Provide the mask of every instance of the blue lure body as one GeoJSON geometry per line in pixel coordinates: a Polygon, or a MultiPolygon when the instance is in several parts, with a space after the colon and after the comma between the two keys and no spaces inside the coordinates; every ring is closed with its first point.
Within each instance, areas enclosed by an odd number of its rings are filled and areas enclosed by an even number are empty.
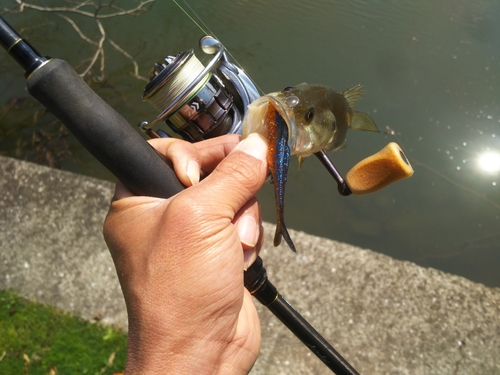
{"type": "Polygon", "coordinates": [[[297,252],[286,227],[284,219],[284,206],[285,186],[286,184],[290,158],[290,148],[288,145],[288,127],[285,121],[277,111],[273,108],[269,110],[267,118],[267,126],[269,134],[269,141],[268,160],[274,186],[277,216],[277,223],[274,241],[274,246],[278,246],[281,242],[282,236],[285,240],[293,252],[297,252]]]}

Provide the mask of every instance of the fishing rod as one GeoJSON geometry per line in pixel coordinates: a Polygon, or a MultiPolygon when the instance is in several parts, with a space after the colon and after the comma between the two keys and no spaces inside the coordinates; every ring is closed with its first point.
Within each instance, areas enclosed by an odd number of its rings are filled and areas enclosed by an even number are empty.
{"type": "MultiPolygon", "coordinates": [[[[135,194],[165,198],[171,197],[184,189],[174,172],[130,124],[91,89],[65,61],[42,56],[9,25],[4,19],[0,16],[0,44],[24,69],[29,93],[58,118],[75,136],[88,151],[135,194]]],[[[157,123],[167,123],[171,129],[188,140],[195,141],[223,134],[241,132],[241,122],[248,104],[259,95],[249,77],[240,69],[230,62],[221,43],[211,37],[204,37],[200,43],[204,53],[216,55],[213,60],[206,68],[196,62],[192,50],[168,58],[154,65],[150,75],[150,81],[145,89],[144,98],[161,111],[157,119],[150,123],[144,122],[139,125],[143,131],[153,137],[167,136],[167,132],[151,127],[157,123]],[[216,67],[218,74],[212,72],[216,67]]],[[[260,257],[244,274],[245,287],[280,320],[330,369],[337,375],[360,375],[279,293],[269,280],[260,257]]],[[[326,153],[318,155],[331,174],[340,176],[339,187],[347,184],[352,192],[359,194],[380,188],[404,176],[404,172],[411,168],[399,147],[395,144],[359,163],[349,172],[344,181],[331,162],[325,161],[326,153]],[[369,171],[374,164],[383,164],[385,168],[374,168],[376,174],[369,171]]]]}
{"type": "Polygon", "coordinates": [[[95,93],[78,75],[66,61],[44,57],[35,50],[27,41],[23,40],[5,20],[0,17],[0,45],[24,68],[29,93],[51,112],[71,131],[81,144],[135,194],[167,198],[184,189],[172,169],[161,160],[157,154],[129,124],[126,120],[95,93]]]}

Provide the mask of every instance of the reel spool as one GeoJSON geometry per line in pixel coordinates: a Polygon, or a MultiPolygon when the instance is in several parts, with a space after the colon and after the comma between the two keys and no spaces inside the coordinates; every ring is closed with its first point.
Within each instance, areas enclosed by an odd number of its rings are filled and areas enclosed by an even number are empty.
{"type": "Polygon", "coordinates": [[[158,122],[163,121],[176,133],[189,142],[195,142],[225,134],[236,133],[241,133],[242,120],[249,104],[259,96],[258,90],[248,76],[228,59],[223,45],[216,39],[210,36],[205,36],[200,41],[200,47],[204,53],[215,56],[205,68],[196,57],[193,50],[182,52],[174,56],[169,56],[155,63],[149,74],[149,81],[144,90],[143,100],[152,104],[161,114],[151,123],[144,122],[140,124],[140,128],[149,135],[153,137],[168,137],[167,133],[161,130],[154,131],[152,127],[158,122]]]}

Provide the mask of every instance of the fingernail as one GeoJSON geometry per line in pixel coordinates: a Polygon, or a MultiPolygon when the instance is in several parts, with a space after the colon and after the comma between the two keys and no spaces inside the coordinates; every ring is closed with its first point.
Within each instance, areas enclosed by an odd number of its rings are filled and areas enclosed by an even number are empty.
{"type": "Polygon", "coordinates": [[[235,148],[235,150],[239,150],[244,152],[260,160],[266,160],[267,154],[268,145],[264,138],[260,135],[256,133],[253,133],[239,143],[235,148]]]}
{"type": "Polygon", "coordinates": [[[244,253],[244,269],[245,271],[254,263],[257,258],[257,253],[256,249],[252,249],[250,250],[245,250],[244,253]]]}
{"type": "Polygon", "coordinates": [[[256,221],[254,217],[250,215],[242,215],[238,220],[236,224],[236,229],[242,243],[249,247],[254,247],[257,243],[259,236],[259,228],[256,221]]]}
{"type": "Polygon", "coordinates": [[[187,165],[186,169],[186,173],[188,177],[191,182],[192,186],[198,183],[200,179],[200,167],[198,162],[194,160],[190,160],[187,165]]]}

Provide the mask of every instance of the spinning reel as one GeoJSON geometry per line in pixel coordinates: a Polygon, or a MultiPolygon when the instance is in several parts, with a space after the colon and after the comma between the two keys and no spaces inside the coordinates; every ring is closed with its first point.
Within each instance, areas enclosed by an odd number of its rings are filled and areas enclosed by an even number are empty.
{"type": "Polygon", "coordinates": [[[187,141],[194,142],[226,134],[241,134],[241,128],[243,117],[249,104],[260,96],[257,89],[249,77],[238,67],[229,60],[225,48],[218,40],[210,36],[205,36],[200,41],[200,48],[206,54],[215,56],[205,68],[191,50],[180,53],[175,56],[169,56],[155,63],[149,74],[149,81],[144,90],[143,100],[152,104],[161,113],[152,123],[142,122],[139,127],[151,137],[168,137],[167,133],[160,129],[155,131],[152,127],[158,122],[163,121],[175,132],[187,141]]]}

